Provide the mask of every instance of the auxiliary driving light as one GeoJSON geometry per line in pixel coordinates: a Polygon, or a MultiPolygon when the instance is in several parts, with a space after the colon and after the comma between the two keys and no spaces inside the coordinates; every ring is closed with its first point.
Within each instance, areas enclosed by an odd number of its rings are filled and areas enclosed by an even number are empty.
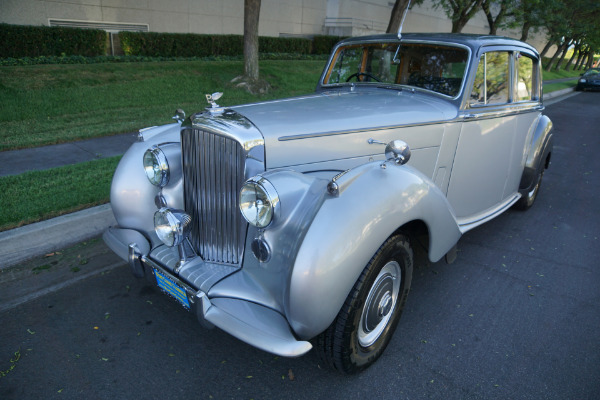
{"type": "Polygon", "coordinates": [[[154,214],[154,221],[155,231],[160,240],[166,245],[170,247],[176,246],[182,243],[185,238],[189,235],[191,228],[191,217],[182,210],[166,208],[162,208],[154,214]]]}

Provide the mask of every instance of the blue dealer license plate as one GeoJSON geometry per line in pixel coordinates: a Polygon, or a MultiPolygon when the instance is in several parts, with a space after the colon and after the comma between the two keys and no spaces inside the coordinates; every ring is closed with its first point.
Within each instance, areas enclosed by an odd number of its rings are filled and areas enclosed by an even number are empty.
{"type": "Polygon", "coordinates": [[[157,284],[160,288],[180,302],[184,307],[189,309],[190,307],[187,295],[184,289],[164,274],[155,269],[154,270],[154,274],[156,278],[157,284]]]}

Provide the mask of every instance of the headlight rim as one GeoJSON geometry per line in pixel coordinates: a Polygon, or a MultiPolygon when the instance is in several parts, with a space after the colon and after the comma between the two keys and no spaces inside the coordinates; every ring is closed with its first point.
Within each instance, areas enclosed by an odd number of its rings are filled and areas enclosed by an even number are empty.
{"type": "Polygon", "coordinates": [[[253,226],[260,229],[265,229],[270,226],[279,218],[280,210],[280,200],[279,195],[273,184],[266,178],[260,175],[257,175],[246,180],[240,189],[239,194],[239,209],[244,219],[253,226]],[[251,221],[242,207],[241,195],[244,189],[248,185],[252,185],[255,187],[259,187],[266,196],[270,206],[270,217],[268,222],[263,224],[256,223],[256,221],[251,221]]]}
{"type": "Polygon", "coordinates": [[[166,186],[170,179],[170,170],[168,160],[164,151],[158,146],[154,145],[145,151],[143,157],[143,165],[145,174],[150,183],[155,186],[162,188],[166,186]],[[146,158],[147,154],[151,154],[152,160],[152,165],[150,166],[146,164],[146,158]],[[158,180],[152,178],[149,174],[150,167],[155,176],[153,177],[159,176],[158,180]],[[158,174],[155,171],[158,169],[158,174]],[[157,165],[158,168],[154,166],[157,165]]]}

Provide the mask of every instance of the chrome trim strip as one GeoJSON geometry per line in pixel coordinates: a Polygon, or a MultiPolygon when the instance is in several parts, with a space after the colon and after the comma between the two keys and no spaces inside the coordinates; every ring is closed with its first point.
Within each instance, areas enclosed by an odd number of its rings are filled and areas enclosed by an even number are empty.
{"type": "Polygon", "coordinates": [[[334,131],[319,133],[302,134],[298,135],[282,136],[278,138],[278,141],[285,141],[323,137],[355,133],[370,132],[393,129],[406,128],[418,126],[425,126],[451,123],[462,122],[466,119],[476,120],[483,119],[488,119],[522,114],[532,112],[539,112],[539,106],[534,107],[528,106],[527,108],[523,107],[519,107],[515,111],[514,107],[509,106],[510,109],[486,112],[472,113],[473,109],[469,109],[468,112],[462,111],[453,119],[423,123],[419,123],[378,127],[353,130],[339,131],[334,131]]]}
{"type": "Polygon", "coordinates": [[[462,234],[463,234],[472,229],[496,217],[505,211],[509,208],[521,198],[521,194],[517,192],[510,198],[484,215],[480,214],[472,218],[459,219],[457,220],[459,228],[462,234]]]}
{"type": "Polygon", "coordinates": [[[302,134],[298,135],[283,136],[278,138],[278,141],[285,141],[302,139],[323,137],[330,136],[353,133],[371,132],[375,131],[392,129],[408,127],[433,125],[449,123],[450,122],[462,122],[462,119],[456,118],[449,120],[437,121],[425,123],[419,123],[400,125],[378,127],[353,130],[339,131],[333,131],[321,133],[302,134]]]}

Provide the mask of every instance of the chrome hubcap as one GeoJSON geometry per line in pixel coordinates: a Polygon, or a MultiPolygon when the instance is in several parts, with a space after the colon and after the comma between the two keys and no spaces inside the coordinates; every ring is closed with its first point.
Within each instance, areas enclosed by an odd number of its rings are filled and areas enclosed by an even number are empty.
{"type": "Polygon", "coordinates": [[[399,264],[395,261],[390,261],[382,268],[369,291],[360,319],[358,331],[358,340],[360,345],[364,347],[370,346],[377,341],[386,327],[395,309],[397,303],[401,281],[401,269],[399,264]]]}

